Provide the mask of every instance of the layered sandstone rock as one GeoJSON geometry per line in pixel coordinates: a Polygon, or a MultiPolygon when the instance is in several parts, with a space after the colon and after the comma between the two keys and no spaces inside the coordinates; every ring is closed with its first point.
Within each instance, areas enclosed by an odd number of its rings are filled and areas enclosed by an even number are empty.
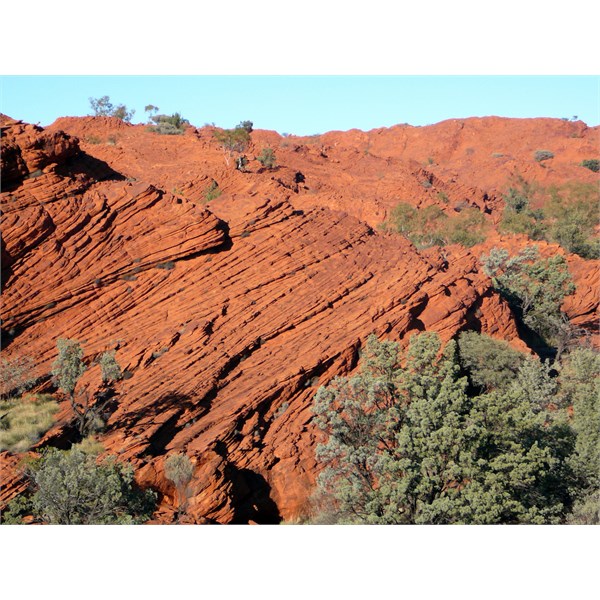
{"type": "MultiPolygon", "coordinates": [[[[164,460],[171,452],[185,452],[196,466],[189,492],[188,519],[193,522],[276,522],[306,516],[317,469],[314,453],[318,433],[312,424],[311,403],[317,388],[338,375],[348,374],[357,364],[360,350],[369,333],[405,342],[414,331],[438,331],[445,341],[464,329],[474,329],[507,340],[524,350],[512,314],[478,266],[483,247],[470,251],[458,246],[420,253],[402,237],[377,231],[368,222],[379,221],[365,187],[364,215],[354,194],[361,173],[337,168],[354,160],[354,148],[326,145],[319,156],[292,159],[310,151],[283,148],[280,169],[268,172],[254,166],[247,174],[227,168],[208,131],[190,129],[184,136],[159,136],[114,119],[62,119],[47,132],[6,120],[4,132],[18,156],[28,157],[27,149],[42,144],[34,139],[79,140],[82,152],[58,152],[58,141],[36,159],[46,166],[39,176],[19,181],[14,175],[12,191],[3,193],[3,354],[33,356],[47,388],[58,337],[80,340],[90,367],[79,386],[98,387],[99,367],[92,362],[105,350],[113,348],[126,376],[120,383],[101,439],[107,452],[133,464],[139,481],[161,492],[156,522],[169,522],[173,517],[176,492],[164,476],[164,460]],[[206,204],[206,187],[216,180],[224,194],[206,204]],[[311,194],[312,180],[322,180],[328,195],[311,194]],[[90,136],[111,136],[110,142],[90,143],[90,136]]],[[[582,324],[590,322],[597,307],[592,291],[597,279],[588,262],[569,257],[582,294],[565,306],[582,324]]],[[[63,402],[55,425],[40,443],[63,447],[72,433],[70,406],[63,402]]],[[[23,489],[14,457],[4,452],[5,484],[0,506],[23,489]]],[[[389,177],[412,189],[424,175],[423,167],[404,161],[400,169],[392,159],[389,177]]],[[[276,138],[270,132],[256,132],[253,151],[276,138]]],[[[474,187],[470,199],[485,209],[485,191],[474,187]]],[[[9,156],[8,172],[22,173],[9,156]]]]}

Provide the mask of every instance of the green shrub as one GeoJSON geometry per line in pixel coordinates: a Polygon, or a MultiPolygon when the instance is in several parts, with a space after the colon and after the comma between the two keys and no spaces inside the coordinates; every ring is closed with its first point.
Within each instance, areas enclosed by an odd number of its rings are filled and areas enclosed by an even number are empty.
{"type": "Polygon", "coordinates": [[[572,332],[568,320],[561,310],[561,306],[565,297],[575,291],[566,261],[563,256],[557,255],[547,259],[541,259],[536,246],[528,246],[512,258],[505,249],[492,248],[489,255],[481,255],[484,272],[492,278],[493,285],[506,300],[522,322],[544,339],[547,344],[557,349],[558,359],[564,349],[572,332]]]}
{"type": "Polygon", "coordinates": [[[470,247],[485,240],[485,226],[486,222],[483,213],[476,208],[470,207],[460,212],[459,214],[448,219],[446,238],[449,243],[453,243],[460,244],[466,247],[470,247]]]}
{"type": "Polygon", "coordinates": [[[467,371],[473,384],[484,391],[499,390],[506,390],[512,384],[525,357],[523,354],[513,349],[507,342],[494,339],[488,336],[469,331],[460,334],[458,345],[461,366],[467,371]]]}
{"type": "Polygon", "coordinates": [[[14,452],[24,452],[40,439],[41,435],[51,427],[54,421],[53,416],[58,410],[59,406],[50,395],[40,395],[4,401],[0,402],[0,451],[7,450],[14,452]]]}
{"type": "Polygon", "coordinates": [[[245,172],[247,166],[249,162],[247,157],[245,155],[241,155],[236,158],[236,169],[240,171],[245,172]]]}
{"type": "Polygon", "coordinates": [[[600,353],[589,348],[576,348],[567,355],[561,366],[561,378],[565,395],[564,404],[572,407],[573,413],[573,426],[578,435],[573,462],[576,470],[588,493],[600,487],[600,438],[600,353]]]}
{"type": "Polygon", "coordinates": [[[580,166],[584,167],[596,173],[600,172],[600,160],[596,159],[589,159],[582,161],[582,162],[580,166]]]}
{"type": "Polygon", "coordinates": [[[533,211],[527,210],[519,213],[507,207],[504,211],[500,225],[500,231],[526,235],[533,240],[541,240],[547,238],[547,225],[544,219],[544,212],[540,210],[533,211]]]}
{"type": "Polygon", "coordinates": [[[505,202],[505,206],[500,227],[501,231],[520,234],[524,234],[534,240],[545,239],[547,226],[544,220],[544,212],[541,210],[534,210],[530,209],[530,197],[537,193],[537,189],[530,186],[522,180],[520,189],[511,187],[503,197],[505,202]]]}
{"type": "Polygon", "coordinates": [[[484,240],[485,224],[485,217],[478,209],[471,207],[463,210],[459,213],[450,217],[438,207],[433,205],[419,210],[407,203],[399,203],[392,211],[390,217],[390,227],[408,239],[420,250],[434,245],[443,246],[450,243],[456,243],[469,247],[484,240]]]}
{"type": "Polygon", "coordinates": [[[155,492],[139,490],[135,484],[131,467],[109,459],[98,461],[94,455],[75,448],[66,452],[51,448],[45,450],[39,458],[29,463],[26,472],[35,491],[28,497],[21,497],[11,502],[4,520],[18,524],[24,514],[32,514],[37,521],[50,524],[131,524],[143,522],[149,519],[154,509],[156,498],[155,492]]]}
{"type": "Polygon", "coordinates": [[[545,150],[537,150],[534,155],[535,161],[540,162],[551,159],[555,156],[554,155],[551,151],[545,150]]]}
{"type": "Polygon", "coordinates": [[[114,351],[107,351],[102,354],[98,360],[101,370],[101,379],[104,384],[109,384],[120,379],[121,377],[121,370],[119,365],[116,360],[114,351]]]}
{"type": "MultiPolygon", "coordinates": [[[[516,373],[517,359],[500,347],[491,348],[493,357],[502,357],[500,385],[483,393],[473,392],[460,372],[456,342],[450,341],[444,349],[436,333],[423,333],[412,336],[406,351],[401,352],[398,344],[369,337],[358,374],[349,378],[337,377],[326,387],[320,388],[314,400],[315,422],[326,440],[316,448],[316,458],[323,468],[317,477],[318,522],[382,524],[517,523],[558,523],[566,521],[580,486],[570,463],[574,449],[575,432],[565,421],[565,412],[545,410],[557,392],[558,381],[549,382],[548,368],[537,360],[523,357],[516,373]]],[[[483,377],[485,387],[498,378],[480,371],[476,355],[471,369],[483,377]]]]}
{"type": "Polygon", "coordinates": [[[399,203],[391,212],[390,219],[392,227],[402,235],[408,239],[419,249],[423,249],[435,245],[444,245],[445,241],[441,233],[441,223],[445,223],[448,218],[439,207],[434,206],[430,206],[423,209],[418,209],[407,203],[399,203]]]}
{"type": "Polygon", "coordinates": [[[209,202],[216,199],[222,194],[222,190],[219,187],[218,183],[213,179],[210,184],[205,188],[204,193],[204,198],[205,202],[209,202]]]}
{"type": "Polygon", "coordinates": [[[175,268],[175,263],[172,261],[168,261],[161,263],[157,263],[156,268],[167,270],[171,270],[175,268]]]}
{"type": "Polygon", "coordinates": [[[599,221],[600,191],[597,185],[577,182],[573,182],[560,187],[562,188],[550,188],[550,199],[546,207],[546,213],[551,221],[548,233],[548,239],[560,244],[566,251],[578,254],[584,258],[597,258],[599,254],[599,242],[595,234],[595,228],[599,221]]]}
{"type": "Polygon", "coordinates": [[[163,135],[179,135],[184,133],[187,125],[189,125],[189,121],[181,117],[180,113],[175,113],[172,115],[157,115],[151,116],[151,121],[155,123],[155,125],[148,128],[149,131],[163,135]]]}
{"type": "Polygon", "coordinates": [[[86,142],[90,144],[96,145],[101,143],[103,140],[99,137],[94,135],[90,135],[85,138],[86,142]]]}
{"type": "Polygon", "coordinates": [[[575,502],[572,513],[568,518],[567,522],[570,524],[583,525],[600,525],[600,490],[595,490],[583,496],[575,502]]]}
{"type": "Polygon", "coordinates": [[[586,258],[595,258],[599,256],[600,244],[595,234],[595,228],[598,222],[598,207],[600,203],[600,192],[597,185],[578,182],[570,182],[558,188],[553,186],[548,190],[534,187],[521,180],[521,189],[510,188],[504,196],[505,206],[500,227],[501,231],[526,235],[533,240],[544,240],[560,244],[565,250],[586,258]],[[544,209],[530,209],[530,203],[534,196],[542,196],[544,203],[544,209]]]}
{"type": "Polygon", "coordinates": [[[183,454],[171,454],[165,461],[165,477],[174,484],[176,488],[178,496],[178,512],[185,512],[187,504],[188,487],[193,475],[193,465],[188,457],[183,454]]]}
{"type": "Polygon", "coordinates": [[[263,148],[257,159],[262,166],[268,169],[273,169],[276,165],[276,158],[274,150],[271,148],[263,148]]]}

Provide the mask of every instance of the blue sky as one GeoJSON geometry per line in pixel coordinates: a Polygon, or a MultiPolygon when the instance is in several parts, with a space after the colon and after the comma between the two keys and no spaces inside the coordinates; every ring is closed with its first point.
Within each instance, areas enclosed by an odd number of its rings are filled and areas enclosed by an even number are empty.
{"type": "Polygon", "coordinates": [[[472,116],[537,117],[570,118],[575,115],[591,126],[600,124],[600,77],[590,76],[127,76],[0,76],[0,112],[25,121],[47,125],[60,116],[77,116],[90,114],[89,97],[109,96],[114,104],[122,103],[137,111],[132,122],[145,122],[144,106],[148,104],[159,105],[161,113],[179,112],[197,126],[213,122],[218,126],[233,127],[243,120],[252,120],[255,127],[302,135],[355,128],[364,130],[401,123],[425,125],[451,118],[464,118],[472,116]]]}

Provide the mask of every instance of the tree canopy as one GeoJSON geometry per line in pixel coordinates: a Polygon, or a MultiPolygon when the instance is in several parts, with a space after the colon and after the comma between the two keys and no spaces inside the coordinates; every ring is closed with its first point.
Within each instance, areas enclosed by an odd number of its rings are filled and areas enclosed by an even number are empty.
{"type": "Polygon", "coordinates": [[[540,258],[537,246],[528,246],[512,257],[506,249],[492,248],[489,255],[482,255],[481,259],[485,273],[491,277],[494,286],[516,313],[518,319],[538,335],[550,346],[556,348],[559,359],[574,332],[561,308],[564,298],[576,291],[565,258],[559,254],[546,259],[540,258]]]}
{"type": "MultiPolygon", "coordinates": [[[[318,478],[316,497],[317,521],[357,523],[558,523],[566,521],[577,501],[589,502],[590,494],[597,492],[598,463],[589,468],[591,455],[598,450],[598,440],[590,434],[582,447],[576,427],[562,407],[569,385],[585,398],[582,402],[598,409],[598,398],[577,379],[552,376],[548,365],[532,358],[517,357],[503,345],[483,340],[480,345],[498,360],[500,376],[490,378],[489,365],[472,360],[474,340],[468,335],[443,347],[436,333],[415,334],[404,352],[397,343],[369,338],[357,376],[334,379],[329,386],[320,388],[314,402],[315,422],[326,438],[315,453],[323,468],[318,478]]],[[[575,368],[585,371],[589,380],[599,375],[585,359],[577,358],[575,368]]]]}
{"type": "Polygon", "coordinates": [[[135,113],[135,109],[129,110],[123,103],[116,106],[111,102],[109,96],[103,96],[99,98],[89,98],[90,105],[92,109],[94,116],[106,116],[118,118],[126,122],[130,122],[135,113]]]}

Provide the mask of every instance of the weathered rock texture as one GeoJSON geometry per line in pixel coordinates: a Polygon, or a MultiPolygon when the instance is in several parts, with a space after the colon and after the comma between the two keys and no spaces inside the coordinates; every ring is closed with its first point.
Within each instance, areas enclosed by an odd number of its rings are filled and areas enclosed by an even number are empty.
{"type": "MultiPolygon", "coordinates": [[[[517,332],[513,316],[480,269],[478,256],[493,243],[520,245],[527,241],[498,237],[471,251],[458,246],[418,253],[404,238],[374,229],[397,199],[409,193],[415,203],[433,202],[435,197],[418,182],[426,177],[456,201],[466,200],[493,215],[499,192],[489,189],[490,173],[480,179],[459,161],[466,138],[477,153],[490,153],[487,133],[496,121],[450,122],[431,127],[326,134],[319,140],[281,138],[272,132],[254,132],[252,154],[268,143],[276,147],[280,168],[261,171],[254,162],[246,174],[227,167],[209,129],[189,129],[184,136],[160,136],[110,118],[61,119],[45,130],[2,117],[2,275],[3,354],[33,356],[47,388],[58,337],[80,340],[90,367],[79,386],[95,390],[101,377],[93,359],[112,348],[127,377],[117,384],[117,395],[101,439],[108,453],[133,463],[139,481],[161,492],[156,522],[172,521],[177,493],[164,476],[164,458],[173,452],[185,452],[195,465],[186,518],[191,522],[277,522],[306,516],[317,468],[313,453],[317,440],[310,407],[317,387],[355,368],[361,346],[370,333],[405,341],[411,333],[431,329],[447,340],[463,329],[477,329],[526,349],[517,332]],[[222,195],[206,205],[205,197],[212,180],[218,182],[222,195]],[[414,162],[433,152],[437,167],[428,170],[414,162]]],[[[579,293],[564,305],[580,325],[593,326],[597,304],[597,264],[569,256],[579,293]]],[[[539,129],[558,135],[572,157],[554,175],[565,178],[572,168],[585,180],[592,176],[568,162],[585,153],[592,134],[583,124],[540,121],[539,129]]],[[[23,488],[16,457],[2,452],[3,483],[0,508],[23,488]]],[[[64,400],[55,425],[40,443],[64,447],[73,430],[70,406],[64,400]]],[[[531,153],[514,133],[514,161],[531,153]]],[[[518,132],[520,124],[498,120],[502,126],[518,132]]],[[[529,121],[524,136],[539,130],[529,121]]]]}

